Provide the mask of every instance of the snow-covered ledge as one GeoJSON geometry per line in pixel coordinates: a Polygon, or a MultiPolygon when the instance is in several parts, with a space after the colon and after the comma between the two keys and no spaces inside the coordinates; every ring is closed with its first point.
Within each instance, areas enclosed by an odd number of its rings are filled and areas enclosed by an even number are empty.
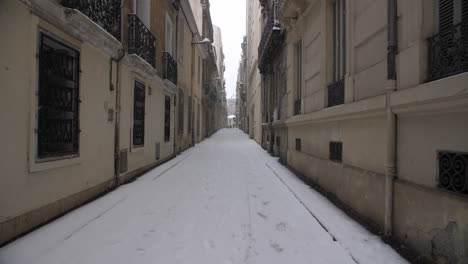
{"type": "Polygon", "coordinates": [[[138,55],[132,54],[127,54],[123,59],[123,63],[129,67],[131,71],[141,76],[149,81],[153,83],[153,85],[171,94],[175,94],[177,87],[168,80],[164,80],[160,77],[155,69],[151,65],[138,55]]]}
{"type": "Polygon", "coordinates": [[[45,20],[55,26],[66,32],[77,39],[87,42],[100,49],[110,56],[115,58],[119,56],[119,50],[123,48],[122,44],[113,36],[81,12],[77,10],[64,7],[54,0],[18,0],[29,8],[30,8],[32,13],[45,20]]]}
{"type": "Polygon", "coordinates": [[[172,94],[175,94],[177,90],[177,86],[170,81],[166,79],[163,80],[164,84],[164,89],[168,92],[172,94]]]}
{"type": "Polygon", "coordinates": [[[155,69],[147,62],[142,58],[139,56],[135,54],[127,54],[123,59],[123,63],[127,65],[130,69],[132,71],[138,74],[147,79],[152,79],[157,73],[155,69]]]}

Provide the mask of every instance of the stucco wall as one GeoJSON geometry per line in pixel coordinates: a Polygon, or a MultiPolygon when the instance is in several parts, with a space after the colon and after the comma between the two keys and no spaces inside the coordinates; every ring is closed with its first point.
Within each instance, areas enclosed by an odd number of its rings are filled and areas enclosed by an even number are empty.
{"type": "Polygon", "coordinates": [[[0,141],[4,149],[0,163],[1,170],[0,179],[0,223],[75,193],[85,190],[107,181],[113,177],[114,123],[108,121],[108,109],[114,109],[115,95],[109,88],[109,57],[92,46],[74,39],[62,31],[33,15],[25,6],[14,0],[0,2],[0,34],[7,37],[0,42],[0,55],[1,59],[0,78],[2,82],[2,95],[0,99],[0,118],[6,125],[0,131],[0,141]],[[80,51],[81,68],[80,83],[80,127],[81,131],[80,136],[79,157],[73,160],[42,163],[36,163],[36,125],[37,85],[38,81],[37,54],[39,30],[71,46],[80,51]]]}

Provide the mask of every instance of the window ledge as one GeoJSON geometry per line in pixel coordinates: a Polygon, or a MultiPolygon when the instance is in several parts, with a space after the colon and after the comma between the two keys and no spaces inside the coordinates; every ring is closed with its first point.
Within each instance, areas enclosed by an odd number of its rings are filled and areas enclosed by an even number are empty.
{"type": "Polygon", "coordinates": [[[145,145],[136,146],[132,145],[130,149],[131,154],[132,153],[143,152],[145,148],[145,145]]]}
{"type": "Polygon", "coordinates": [[[284,122],[288,127],[308,124],[342,120],[356,118],[364,118],[376,116],[385,116],[386,99],[386,95],[380,95],[368,99],[326,108],[311,113],[294,116],[288,118],[284,122]]]}
{"type": "Polygon", "coordinates": [[[32,160],[29,165],[29,170],[32,174],[32,172],[37,172],[49,170],[64,167],[70,166],[77,165],[81,164],[81,159],[79,156],[75,155],[67,155],[69,156],[57,157],[53,159],[42,159],[32,160]]]}

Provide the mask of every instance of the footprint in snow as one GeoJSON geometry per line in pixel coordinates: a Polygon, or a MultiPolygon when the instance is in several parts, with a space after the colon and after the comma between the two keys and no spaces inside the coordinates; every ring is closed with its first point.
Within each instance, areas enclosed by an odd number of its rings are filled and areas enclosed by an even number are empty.
{"type": "Polygon", "coordinates": [[[284,250],[279,244],[275,243],[270,243],[270,245],[276,252],[280,253],[284,250]]]}
{"type": "Polygon", "coordinates": [[[137,250],[138,254],[140,254],[141,255],[145,253],[145,250],[142,248],[138,248],[137,250]]]}
{"type": "Polygon", "coordinates": [[[287,224],[283,222],[281,222],[276,225],[276,230],[280,232],[284,232],[286,229],[287,228],[287,224]]]}
{"type": "Polygon", "coordinates": [[[266,206],[270,204],[270,201],[266,201],[262,202],[263,205],[266,206]]]}
{"type": "Polygon", "coordinates": [[[257,213],[261,218],[266,219],[268,218],[268,216],[260,212],[257,212],[257,213]]]}

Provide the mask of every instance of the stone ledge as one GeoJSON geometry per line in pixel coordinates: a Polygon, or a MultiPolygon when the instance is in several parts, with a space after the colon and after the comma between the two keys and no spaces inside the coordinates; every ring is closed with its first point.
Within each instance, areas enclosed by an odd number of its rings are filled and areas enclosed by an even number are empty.
{"type": "Polygon", "coordinates": [[[464,73],[454,76],[418,85],[414,87],[401,90],[392,93],[391,98],[391,102],[392,110],[397,114],[408,114],[444,112],[463,111],[468,111],[468,73],[464,73]]]}
{"type": "Polygon", "coordinates": [[[82,41],[88,42],[108,55],[115,58],[119,56],[119,51],[123,48],[122,44],[109,33],[79,11],[78,10],[66,8],[60,5],[57,1],[51,0],[37,0],[33,1],[29,0],[18,0],[30,9],[32,13],[75,38],[82,41]]]}
{"type": "Polygon", "coordinates": [[[385,116],[386,102],[386,95],[380,95],[371,98],[347,104],[340,105],[323,109],[315,112],[291,117],[284,121],[285,125],[289,127],[293,126],[297,126],[314,123],[319,123],[352,119],[357,119],[381,116],[385,116]]]}

